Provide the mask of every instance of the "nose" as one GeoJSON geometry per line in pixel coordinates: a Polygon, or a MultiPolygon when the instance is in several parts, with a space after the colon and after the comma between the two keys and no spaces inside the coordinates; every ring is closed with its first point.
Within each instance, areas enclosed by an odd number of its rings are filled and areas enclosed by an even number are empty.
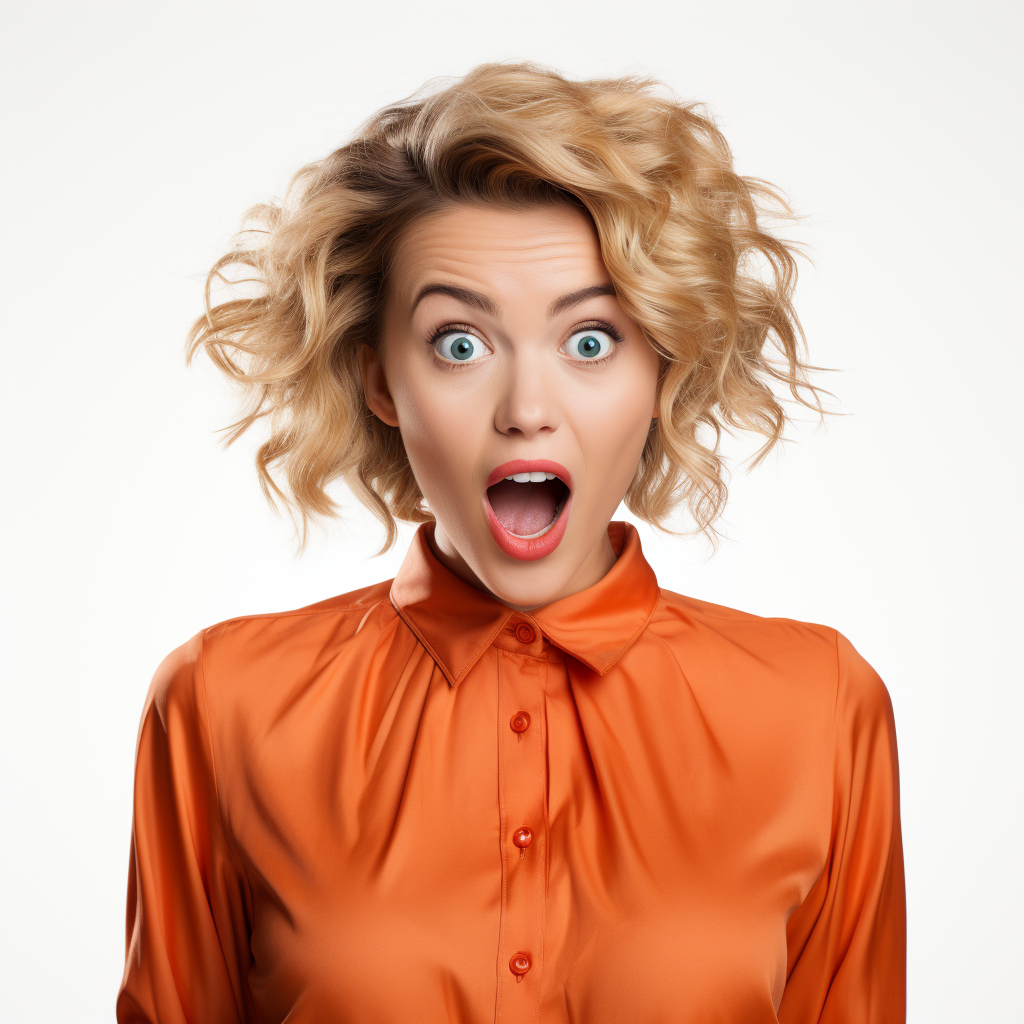
{"type": "Polygon", "coordinates": [[[502,434],[528,439],[544,432],[551,432],[559,428],[560,416],[556,393],[557,387],[556,374],[540,366],[538,361],[520,356],[511,361],[504,376],[495,412],[494,426],[502,434]]]}

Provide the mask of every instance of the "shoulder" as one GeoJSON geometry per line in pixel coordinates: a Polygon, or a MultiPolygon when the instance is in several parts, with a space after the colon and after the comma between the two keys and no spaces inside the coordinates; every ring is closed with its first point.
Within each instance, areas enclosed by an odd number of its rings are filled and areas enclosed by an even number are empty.
{"type": "Polygon", "coordinates": [[[780,695],[786,692],[801,700],[812,696],[822,712],[830,715],[869,714],[882,719],[893,716],[888,691],[878,674],[844,634],[830,626],[783,617],[767,617],[663,590],[649,629],[669,644],[683,664],[727,688],[737,686],[749,693],[753,688],[780,695]]]}
{"type": "Polygon", "coordinates": [[[207,626],[163,659],[152,681],[147,704],[161,707],[171,703],[191,705],[193,711],[203,715],[211,704],[223,705],[256,700],[269,689],[287,688],[289,681],[306,677],[320,665],[353,650],[376,646],[398,618],[389,599],[391,579],[368,587],[295,609],[239,616],[207,626]]]}
{"type": "Polygon", "coordinates": [[[187,719],[195,719],[197,707],[196,685],[202,659],[202,648],[203,638],[200,632],[168,654],[159,664],[152,678],[146,698],[142,718],[143,724],[150,720],[160,723],[165,730],[172,719],[182,716],[187,719]]]}
{"type": "Polygon", "coordinates": [[[895,728],[893,707],[889,691],[878,673],[843,634],[836,632],[838,682],[837,687],[836,714],[837,722],[845,722],[847,728],[854,730],[867,726],[887,731],[895,743],[895,728]]]}
{"type": "Polygon", "coordinates": [[[258,665],[277,668],[287,665],[299,666],[360,639],[371,640],[396,615],[389,599],[391,579],[359,590],[333,597],[295,609],[239,616],[216,623],[201,631],[204,668],[205,673],[233,672],[258,665]]]}
{"type": "Polygon", "coordinates": [[[717,652],[721,656],[756,660],[768,666],[785,667],[791,671],[802,666],[835,677],[837,665],[837,631],[829,626],[783,617],[767,617],[663,590],[651,626],[657,633],[671,640],[679,640],[709,654],[717,652]]]}

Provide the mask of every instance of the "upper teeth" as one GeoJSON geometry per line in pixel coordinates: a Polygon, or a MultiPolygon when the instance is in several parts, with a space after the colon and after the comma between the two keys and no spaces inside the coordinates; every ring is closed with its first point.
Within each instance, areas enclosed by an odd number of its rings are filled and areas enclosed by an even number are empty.
{"type": "Polygon", "coordinates": [[[538,471],[519,473],[505,477],[506,480],[522,483],[534,483],[543,482],[546,480],[552,480],[556,478],[555,474],[542,472],[538,471]]]}

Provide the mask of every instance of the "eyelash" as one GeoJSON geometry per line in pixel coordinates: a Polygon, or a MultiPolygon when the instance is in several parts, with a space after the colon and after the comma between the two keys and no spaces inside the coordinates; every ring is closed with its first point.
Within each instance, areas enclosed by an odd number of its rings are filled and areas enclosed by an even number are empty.
{"type": "Polygon", "coordinates": [[[610,349],[608,354],[596,360],[570,360],[574,363],[588,367],[602,364],[615,354],[615,346],[625,340],[622,334],[614,325],[602,320],[592,320],[576,325],[570,333],[569,337],[587,330],[599,330],[609,335],[615,344],[610,349]]]}
{"type": "MultiPolygon", "coordinates": [[[[615,326],[604,320],[591,320],[575,325],[568,337],[586,330],[599,330],[609,335],[617,345],[624,340],[623,335],[615,326]]],[[[466,333],[474,337],[479,337],[476,331],[466,324],[448,323],[437,328],[427,337],[426,342],[431,348],[446,334],[457,331],[466,333]]],[[[571,360],[572,362],[588,366],[599,365],[611,358],[615,351],[614,345],[608,354],[596,360],[571,360]]],[[[472,363],[459,364],[437,357],[438,361],[447,369],[458,371],[472,367],[472,363]]]]}
{"type": "MultiPolygon", "coordinates": [[[[467,325],[456,323],[447,323],[434,330],[426,339],[426,343],[433,349],[439,339],[445,335],[454,332],[463,332],[475,338],[479,337],[475,330],[467,325]]],[[[443,369],[458,372],[471,368],[474,363],[457,363],[443,359],[434,351],[433,353],[435,360],[443,369]]]]}

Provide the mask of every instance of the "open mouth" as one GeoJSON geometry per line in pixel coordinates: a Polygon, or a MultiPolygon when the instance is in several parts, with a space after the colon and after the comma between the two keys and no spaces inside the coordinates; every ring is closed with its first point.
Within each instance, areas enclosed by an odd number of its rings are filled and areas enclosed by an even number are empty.
{"type": "Polygon", "coordinates": [[[566,525],[568,508],[571,503],[571,477],[564,467],[546,460],[518,460],[498,466],[488,479],[484,504],[491,532],[499,546],[508,554],[519,559],[532,560],[550,553],[560,542],[566,525]]]}
{"type": "Polygon", "coordinates": [[[508,476],[487,490],[487,497],[499,522],[511,535],[526,539],[540,537],[553,526],[570,492],[565,484],[554,474],[539,472],[525,472],[508,476]]]}

